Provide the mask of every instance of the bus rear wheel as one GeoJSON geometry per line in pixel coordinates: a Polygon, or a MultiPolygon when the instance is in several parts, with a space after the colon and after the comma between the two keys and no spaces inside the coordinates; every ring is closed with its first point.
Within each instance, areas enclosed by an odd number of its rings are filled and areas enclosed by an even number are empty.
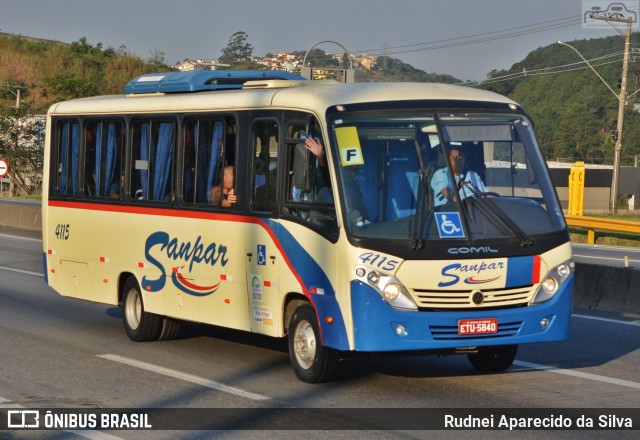
{"type": "Polygon", "coordinates": [[[306,304],[297,308],[292,318],[289,326],[288,337],[289,354],[293,369],[297,377],[303,382],[310,383],[326,382],[332,379],[336,371],[339,360],[338,353],[335,349],[323,347],[321,343],[319,328],[315,311],[311,305],[306,304]]]}
{"type": "Polygon", "coordinates": [[[161,335],[163,328],[163,317],[145,311],[143,300],[137,280],[131,276],[126,282],[124,286],[122,298],[122,309],[123,321],[126,333],[131,340],[138,342],[157,340],[161,335]]]}
{"type": "Polygon", "coordinates": [[[518,346],[516,345],[506,345],[504,346],[480,347],[477,353],[467,355],[470,362],[475,369],[482,372],[498,372],[503,371],[510,367],[515,359],[518,346]]]}

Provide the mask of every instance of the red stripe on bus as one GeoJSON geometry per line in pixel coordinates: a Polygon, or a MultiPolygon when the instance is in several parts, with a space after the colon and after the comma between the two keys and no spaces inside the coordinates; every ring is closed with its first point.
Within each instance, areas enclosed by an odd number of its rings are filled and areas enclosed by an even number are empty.
{"type": "Polygon", "coordinates": [[[535,255],[533,260],[532,277],[532,281],[531,279],[532,284],[536,284],[539,283],[540,279],[541,258],[539,255],[535,255]]]}

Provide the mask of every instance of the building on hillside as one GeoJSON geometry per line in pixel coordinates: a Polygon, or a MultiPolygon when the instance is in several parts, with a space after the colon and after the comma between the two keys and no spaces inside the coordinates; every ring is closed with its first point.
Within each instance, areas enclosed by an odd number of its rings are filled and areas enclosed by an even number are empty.
{"type": "Polygon", "coordinates": [[[359,56],[354,57],[354,61],[358,64],[364,69],[366,70],[370,70],[374,67],[376,59],[376,57],[369,55],[364,54],[359,56]]]}
{"type": "Polygon", "coordinates": [[[229,67],[229,65],[227,64],[220,63],[216,60],[206,60],[202,59],[192,60],[188,59],[172,67],[176,68],[181,71],[186,71],[209,70],[216,70],[219,68],[229,67]]]}

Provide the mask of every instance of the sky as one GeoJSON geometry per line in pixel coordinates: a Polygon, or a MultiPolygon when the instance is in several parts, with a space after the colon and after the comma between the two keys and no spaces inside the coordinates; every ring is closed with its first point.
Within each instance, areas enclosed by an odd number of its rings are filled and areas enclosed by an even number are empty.
{"type": "MultiPolygon", "coordinates": [[[[69,43],[85,37],[89,44],[115,48],[126,47],[127,51],[146,59],[162,53],[167,63],[174,64],[186,59],[217,59],[235,31],[245,32],[256,56],[285,51],[303,51],[315,47],[330,53],[342,53],[340,45],[324,41],[337,42],[353,54],[388,55],[430,73],[448,74],[465,81],[482,81],[492,69],[508,69],[534,49],[552,44],[558,40],[569,41],[617,35],[611,27],[596,29],[582,27],[583,3],[589,0],[262,0],[0,0],[0,32],[57,40],[69,43]]],[[[640,0],[615,0],[634,6],[637,12],[640,0]]],[[[576,61],[576,54],[567,50],[567,62],[576,61]]]]}

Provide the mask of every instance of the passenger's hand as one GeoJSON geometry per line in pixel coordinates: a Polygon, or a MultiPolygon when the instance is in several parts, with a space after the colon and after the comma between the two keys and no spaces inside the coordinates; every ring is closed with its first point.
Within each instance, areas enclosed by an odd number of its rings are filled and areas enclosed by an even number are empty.
{"type": "Polygon", "coordinates": [[[322,143],[315,139],[308,137],[310,138],[306,138],[305,142],[305,146],[316,158],[320,158],[322,155],[323,151],[323,147],[322,143]]]}
{"type": "Polygon", "coordinates": [[[233,188],[231,189],[230,189],[227,196],[227,200],[229,203],[231,205],[237,202],[237,197],[235,193],[235,189],[233,188]]]}

